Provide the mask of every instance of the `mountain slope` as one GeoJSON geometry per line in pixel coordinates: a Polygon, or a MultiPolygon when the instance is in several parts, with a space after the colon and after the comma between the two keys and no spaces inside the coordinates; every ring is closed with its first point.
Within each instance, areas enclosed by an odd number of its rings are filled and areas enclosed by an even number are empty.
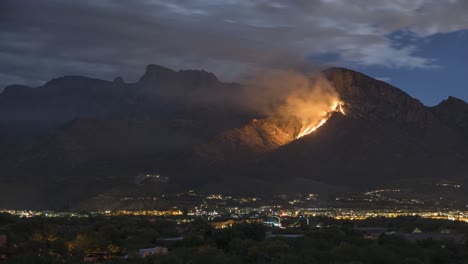
{"type": "Polygon", "coordinates": [[[328,183],[367,187],[367,184],[379,184],[400,179],[419,178],[451,178],[464,177],[468,172],[468,145],[467,138],[453,125],[442,121],[430,109],[397,88],[359,73],[341,68],[333,68],[324,72],[337,91],[344,102],[346,117],[336,112],[325,125],[315,132],[280,148],[263,159],[255,169],[255,175],[267,175],[274,178],[281,178],[281,176],[307,178],[328,183]]]}
{"type": "MultiPolygon", "coordinates": [[[[41,173],[40,166],[47,167],[47,174],[54,178],[56,174],[68,174],[77,168],[88,167],[92,168],[101,163],[110,168],[108,173],[112,174],[118,167],[130,167],[136,170],[143,170],[147,167],[155,167],[151,163],[169,156],[190,151],[192,147],[204,142],[225,130],[242,125],[252,117],[249,113],[233,109],[224,101],[239,89],[239,85],[220,82],[212,73],[196,70],[187,70],[175,71],[156,65],[148,65],[144,74],[137,83],[125,83],[120,77],[111,82],[77,76],[69,76],[55,79],[38,88],[33,88],[15,85],[7,87],[0,97],[0,125],[3,121],[5,129],[11,120],[24,123],[27,129],[38,124],[50,124],[51,132],[47,134],[41,133],[37,139],[22,145],[21,140],[5,149],[5,158],[0,161],[8,172],[9,177],[30,174],[31,170],[41,173]],[[144,165],[140,161],[147,161],[144,165]]],[[[14,130],[3,137],[9,139],[18,133],[14,130]]]]}
{"type": "MultiPolygon", "coordinates": [[[[296,139],[302,125],[296,118],[264,117],[237,107],[233,102],[242,86],[219,81],[213,74],[203,71],[175,71],[156,65],[149,65],[141,78],[136,83],[126,83],[119,78],[111,82],[75,76],[55,79],[40,87],[10,86],[0,96],[0,120],[9,121],[45,123],[50,122],[55,124],[50,133],[42,132],[36,140],[19,140],[0,151],[1,182],[5,205],[21,199],[20,204],[40,204],[46,206],[57,197],[74,204],[107,191],[138,190],[132,179],[140,173],[160,173],[171,178],[171,190],[195,188],[209,192],[256,192],[260,188],[264,193],[320,191],[328,189],[355,190],[365,189],[403,179],[421,178],[430,179],[465,179],[468,173],[467,104],[453,97],[430,109],[397,88],[357,72],[341,68],[333,68],[323,71],[324,75],[334,87],[342,102],[343,113],[334,112],[324,125],[309,135],[296,139]],[[31,197],[18,197],[9,190],[27,190],[31,197]],[[35,201],[32,197],[44,195],[44,199],[35,201]]],[[[5,143],[16,133],[5,133],[5,143]]]]}
{"type": "MultiPolygon", "coordinates": [[[[439,117],[433,110],[397,88],[357,72],[341,68],[330,68],[323,73],[336,89],[342,101],[346,115],[336,113],[318,130],[297,140],[293,137],[273,147],[262,142],[274,141],[275,137],[263,130],[268,120],[262,120],[262,127],[251,123],[237,130],[225,132],[208,144],[212,158],[207,159],[213,161],[218,157],[224,162],[226,157],[239,161],[236,166],[228,163],[229,169],[217,169],[217,175],[222,171],[235,177],[259,178],[265,182],[287,182],[296,178],[318,181],[333,185],[343,185],[364,188],[403,179],[420,178],[442,179],[451,178],[464,178],[468,171],[468,142],[466,136],[459,129],[459,123],[447,122],[439,117]]],[[[452,116],[457,116],[462,112],[458,111],[452,116]]],[[[289,137],[296,135],[290,131],[289,137]]],[[[450,109],[445,115],[450,116],[450,109]]]]}
{"type": "Polygon", "coordinates": [[[241,127],[228,130],[223,132],[207,143],[197,147],[196,152],[201,158],[210,162],[217,162],[243,160],[257,157],[275,150],[280,147],[293,141],[301,128],[299,120],[288,120],[272,118],[266,118],[264,119],[253,119],[247,124],[241,127]]]}

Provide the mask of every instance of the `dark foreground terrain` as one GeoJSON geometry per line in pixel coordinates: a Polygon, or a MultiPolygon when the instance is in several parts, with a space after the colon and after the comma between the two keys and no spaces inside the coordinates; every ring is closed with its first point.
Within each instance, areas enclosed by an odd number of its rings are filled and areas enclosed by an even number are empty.
{"type": "Polygon", "coordinates": [[[466,239],[468,224],[456,221],[423,219],[418,217],[374,218],[358,221],[341,221],[328,218],[310,218],[306,221],[290,219],[283,224],[290,226],[282,229],[267,226],[260,223],[239,222],[229,227],[217,229],[219,221],[210,221],[200,218],[175,218],[169,219],[149,217],[117,217],[91,216],[80,218],[47,218],[43,217],[21,218],[6,214],[0,214],[0,255],[4,263],[179,263],[223,263],[355,263],[395,264],[438,263],[468,263],[468,246],[466,239]]]}

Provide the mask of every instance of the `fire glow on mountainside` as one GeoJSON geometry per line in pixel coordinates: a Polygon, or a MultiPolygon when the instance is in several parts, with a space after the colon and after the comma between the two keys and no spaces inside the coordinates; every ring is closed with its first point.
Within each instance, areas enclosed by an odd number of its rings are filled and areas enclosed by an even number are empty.
{"type": "Polygon", "coordinates": [[[304,124],[296,138],[297,139],[298,139],[315,131],[319,128],[325,124],[335,111],[336,112],[340,112],[341,114],[346,115],[343,108],[343,102],[339,101],[337,101],[333,103],[329,112],[325,112],[323,117],[322,118],[318,123],[308,124],[304,124]]]}
{"type": "Polygon", "coordinates": [[[283,120],[295,120],[300,127],[294,127],[298,130],[287,132],[291,140],[297,139],[313,132],[326,123],[329,118],[336,112],[340,112],[344,115],[345,103],[339,99],[341,98],[331,83],[323,76],[319,73],[304,74],[292,71],[275,71],[268,74],[263,74],[251,81],[243,97],[242,103],[255,111],[253,112],[259,112],[274,119],[283,120]]]}

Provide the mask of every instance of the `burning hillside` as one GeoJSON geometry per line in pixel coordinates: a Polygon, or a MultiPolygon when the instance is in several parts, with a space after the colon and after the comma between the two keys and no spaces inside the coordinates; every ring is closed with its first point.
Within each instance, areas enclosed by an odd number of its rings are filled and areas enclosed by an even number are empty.
{"type": "Polygon", "coordinates": [[[319,128],[325,124],[332,115],[335,112],[339,112],[344,115],[346,115],[343,108],[343,102],[341,101],[337,101],[332,104],[332,106],[328,112],[323,112],[323,118],[317,123],[315,123],[309,122],[309,124],[303,123],[301,130],[297,136],[296,139],[298,139],[315,131],[319,128]]]}
{"type": "Polygon", "coordinates": [[[314,74],[308,76],[293,72],[278,72],[273,75],[271,74],[264,75],[261,79],[257,79],[250,87],[256,87],[248,90],[249,94],[257,90],[262,91],[261,95],[248,96],[254,98],[253,103],[254,107],[259,107],[268,118],[279,120],[298,120],[300,124],[300,130],[292,137],[296,139],[302,137],[315,131],[324,124],[331,116],[335,112],[339,112],[345,115],[344,104],[340,99],[338,94],[330,83],[320,75],[314,74]]]}
{"type": "Polygon", "coordinates": [[[198,149],[201,156],[208,156],[210,160],[243,159],[257,156],[261,154],[273,151],[278,148],[313,132],[326,123],[333,113],[338,112],[345,114],[344,105],[332,85],[320,75],[307,76],[292,72],[280,72],[273,75],[264,75],[263,79],[258,79],[248,86],[244,99],[248,106],[265,117],[256,119],[241,127],[228,130],[217,136],[212,141],[198,149]]]}

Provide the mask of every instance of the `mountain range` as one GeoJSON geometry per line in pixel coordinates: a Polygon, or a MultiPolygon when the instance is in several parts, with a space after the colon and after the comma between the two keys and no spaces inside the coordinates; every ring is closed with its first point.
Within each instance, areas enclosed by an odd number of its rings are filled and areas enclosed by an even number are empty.
{"type": "Polygon", "coordinates": [[[344,113],[332,112],[325,123],[314,132],[298,138],[301,124],[296,118],[275,118],[241,106],[241,96],[248,88],[241,84],[222,82],[212,73],[201,70],[184,70],[176,71],[157,65],[149,65],[140,79],[133,83],[127,83],[120,77],[111,82],[79,76],[67,76],[51,80],[42,86],[33,88],[21,85],[7,86],[0,95],[0,207],[13,208],[50,208],[79,207],[95,197],[112,196],[121,197],[159,194],[191,189],[206,193],[240,194],[319,193],[325,196],[334,193],[362,191],[398,182],[411,181],[418,183],[447,180],[468,183],[468,104],[462,100],[450,97],[434,107],[427,107],[398,88],[355,71],[342,68],[328,68],[321,73],[335,89],[341,101],[344,113]],[[146,174],[166,176],[170,181],[142,186],[135,183],[135,177],[146,174]]]}

